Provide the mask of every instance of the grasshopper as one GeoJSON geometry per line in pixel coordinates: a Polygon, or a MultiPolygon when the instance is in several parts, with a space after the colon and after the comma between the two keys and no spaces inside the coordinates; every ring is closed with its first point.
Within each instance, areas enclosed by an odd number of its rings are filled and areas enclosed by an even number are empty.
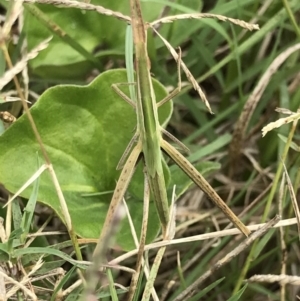
{"type": "Polygon", "coordinates": [[[137,117],[137,127],[136,132],[125,152],[126,154],[130,153],[122,171],[113,194],[112,199],[107,217],[103,227],[99,242],[107,235],[109,227],[113,220],[115,212],[123,197],[126,191],[134,171],[137,161],[141,155],[144,161],[148,181],[158,213],[162,228],[164,238],[167,238],[167,227],[169,220],[169,211],[165,180],[163,172],[162,157],[163,150],[194,182],[223,212],[228,218],[244,235],[248,236],[250,231],[231,210],[204,178],[188,160],[162,137],[165,132],[160,125],[158,118],[158,107],[174,97],[179,92],[180,86],[176,89],[164,99],[157,103],[155,97],[151,79],[150,66],[147,50],[146,27],[142,17],[140,4],[138,0],[130,0],[131,16],[131,23],[135,48],[136,76],[136,102],[133,101],[119,89],[114,84],[113,88],[125,101],[135,108],[137,117]]]}

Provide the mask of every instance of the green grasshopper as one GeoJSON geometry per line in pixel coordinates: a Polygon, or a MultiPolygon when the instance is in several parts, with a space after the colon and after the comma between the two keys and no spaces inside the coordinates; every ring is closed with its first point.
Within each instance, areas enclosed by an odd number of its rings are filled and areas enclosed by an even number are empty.
{"type": "MultiPolygon", "coordinates": [[[[158,107],[165,103],[176,95],[180,91],[180,86],[176,89],[164,99],[157,103],[155,97],[151,79],[149,60],[147,50],[146,28],[143,20],[139,0],[130,0],[131,14],[131,23],[135,48],[136,74],[136,102],[133,101],[114,85],[113,88],[122,98],[135,108],[137,116],[137,129],[135,134],[129,145],[125,151],[126,154],[130,153],[122,171],[114,191],[108,214],[102,230],[99,242],[105,237],[112,222],[117,208],[121,201],[126,191],[134,171],[138,158],[142,155],[145,165],[148,181],[158,213],[162,228],[163,236],[167,239],[167,227],[169,220],[169,210],[165,179],[163,173],[162,150],[188,175],[223,212],[228,218],[244,235],[248,236],[251,232],[247,228],[231,210],[199,172],[194,167],[187,159],[163,138],[162,134],[165,133],[160,124],[158,118],[158,107]]],[[[180,57],[177,60],[179,63],[180,57]]]]}

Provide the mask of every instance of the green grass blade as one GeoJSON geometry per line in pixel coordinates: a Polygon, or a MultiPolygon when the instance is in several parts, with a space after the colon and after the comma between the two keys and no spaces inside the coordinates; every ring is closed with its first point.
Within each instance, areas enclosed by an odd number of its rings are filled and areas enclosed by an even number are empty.
{"type": "MultiPolygon", "coordinates": [[[[133,55],[133,40],[132,29],[131,25],[128,25],[126,29],[125,51],[125,58],[126,68],[128,83],[133,83],[135,82],[134,78],[134,74],[133,55]]],[[[136,98],[135,89],[134,85],[129,85],[130,96],[133,101],[136,102],[136,98]]]]}
{"type": "Polygon", "coordinates": [[[31,4],[28,4],[24,6],[29,12],[39,20],[41,24],[48,28],[51,32],[57,36],[66,43],[79,53],[89,61],[91,62],[97,67],[101,70],[102,66],[96,58],[76,41],[54,22],[36,6],[31,4]]]}
{"type": "Polygon", "coordinates": [[[111,269],[107,269],[107,273],[106,273],[108,278],[110,294],[112,301],[118,301],[118,297],[116,289],[114,283],[114,281],[111,269]]]}
{"type": "MultiPolygon", "coordinates": [[[[24,213],[22,219],[21,226],[24,232],[21,236],[21,239],[24,243],[30,230],[34,213],[35,208],[38,197],[38,193],[40,180],[40,176],[34,182],[32,192],[30,197],[24,210],[24,213]]],[[[38,154],[37,155],[37,171],[40,167],[40,162],[38,154]]]]}

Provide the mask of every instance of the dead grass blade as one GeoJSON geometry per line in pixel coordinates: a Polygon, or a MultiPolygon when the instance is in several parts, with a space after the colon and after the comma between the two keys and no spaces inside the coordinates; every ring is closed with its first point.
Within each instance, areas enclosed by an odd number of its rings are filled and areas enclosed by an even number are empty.
{"type": "Polygon", "coordinates": [[[288,187],[290,194],[290,195],[294,210],[297,221],[298,232],[299,240],[300,238],[300,214],[299,207],[298,205],[296,196],[294,191],[293,186],[288,173],[285,165],[283,161],[284,174],[285,173],[287,181],[288,187]]]}
{"type": "Polygon", "coordinates": [[[229,22],[244,28],[251,31],[253,30],[257,30],[259,29],[259,25],[255,24],[251,24],[246,22],[242,20],[231,18],[221,15],[216,14],[204,13],[192,13],[190,14],[180,14],[172,16],[165,17],[154,21],[150,23],[150,27],[156,26],[161,23],[171,23],[178,20],[191,19],[199,19],[208,18],[217,19],[224,22],[229,22]]]}
{"type": "MultiPolygon", "coordinates": [[[[139,242],[137,241],[136,232],[133,224],[131,219],[131,225],[133,237],[135,237],[135,241],[136,247],[139,249],[136,262],[135,274],[133,274],[130,285],[126,301],[130,301],[134,299],[134,295],[137,290],[138,282],[141,273],[142,267],[145,263],[144,256],[144,249],[146,241],[146,237],[148,225],[149,208],[150,196],[150,189],[146,171],[144,169],[144,188],[143,215],[141,233],[139,242]]],[[[152,296],[154,300],[159,300],[156,292],[153,287],[151,290],[152,296]]],[[[147,272],[147,276],[149,275],[147,272]]],[[[128,213],[129,215],[129,210],[128,213]]]]}
{"type": "Polygon", "coordinates": [[[6,290],[4,276],[1,274],[4,273],[4,270],[1,266],[0,268],[0,300],[6,301],[7,300],[6,295],[6,290]]]}
{"type": "MultiPolygon", "coordinates": [[[[154,261],[151,268],[149,276],[146,283],[142,297],[141,301],[149,301],[150,299],[151,292],[154,287],[154,282],[157,276],[158,271],[166,249],[167,245],[160,247],[156,255],[154,261]]],[[[175,218],[176,214],[175,201],[176,198],[175,193],[175,188],[174,186],[172,197],[172,201],[169,214],[169,220],[166,231],[165,239],[168,240],[172,240],[174,236],[175,232],[174,230],[175,228],[175,218]]]]}
{"type": "MultiPolygon", "coordinates": [[[[123,203],[125,207],[132,234],[136,247],[138,250],[137,255],[138,253],[138,257],[141,256],[141,262],[146,279],[148,279],[150,272],[147,264],[145,264],[146,261],[141,250],[141,246],[144,253],[144,248],[145,244],[141,245],[144,242],[139,242],[138,239],[137,234],[134,227],[132,218],[131,218],[129,210],[125,201],[123,199],[123,203]]],[[[154,301],[158,301],[159,299],[154,287],[151,290],[152,297],[154,301]]],[[[132,277],[131,283],[137,281],[133,278],[137,277],[139,272],[136,267],[135,273],[132,277]]],[[[129,288],[129,292],[127,296],[127,301],[132,300],[132,297],[134,297],[130,291],[131,288],[129,288]]],[[[144,204],[143,213],[147,210],[148,210],[148,205],[144,204]]],[[[144,219],[144,215],[143,214],[143,218],[142,227],[146,226],[143,224],[147,221],[144,219]]],[[[139,257],[136,261],[136,266],[138,265],[139,257]]],[[[142,229],[141,234],[142,236],[143,230],[143,229],[142,229]]],[[[146,194],[147,192],[148,191],[143,192],[146,194]]],[[[135,284],[129,284],[131,285],[129,286],[133,285],[135,284]]]]}
{"type": "MultiPolygon", "coordinates": [[[[10,96],[11,93],[9,92],[4,92],[6,93],[1,93],[0,96],[0,103],[7,102],[12,102],[21,101],[21,98],[17,97],[10,96]]],[[[31,104],[31,102],[27,100],[25,101],[30,104],[31,104]]]]}
{"type": "Polygon", "coordinates": [[[151,22],[151,27],[156,34],[158,35],[170,52],[174,59],[177,63],[180,62],[180,65],[183,70],[185,73],[189,82],[191,83],[193,87],[198,93],[201,99],[202,100],[209,111],[209,112],[213,114],[209,103],[204,93],[196,80],[185,64],[175,50],[167,40],[162,37],[154,27],[154,24],[153,27],[151,22]]]}
{"type": "Polygon", "coordinates": [[[240,26],[249,30],[258,30],[259,26],[256,24],[251,24],[241,20],[225,17],[227,16],[213,14],[203,13],[198,13],[194,14],[184,14],[166,17],[159,19],[148,24],[164,43],[177,63],[181,63],[180,64],[187,77],[188,81],[192,84],[193,88],[197,91],[201,99],[204,103],[210,113],[213,113],[206,97],[198,83],[180,57],[175,50],[168,41],[161,36],[155,28],[158,25],[162,23],[170,23],[177,20],[190,19],[213,18],[223,21],[227,21],[240,26]]]}
{"type": "MultiPolygon", "coordinates": [[[[145,251],[162,247],[168,245],[173,245],[185,243],[196,241],[205,240],[228,236],[241,234],[238,229],[230,229],[208,233],[193,236],[185,238],[173,239],[169,241],[162,241],[150,244],[145,246],[145,251]]],[[[135,249],[124,254],[112,260],[108,264],[112,265],[117,264],[137,254],[138,250],[135,249]]],[[[288,219],[282,220],[275,224],[273,228],[284,227],[289,226],[297,224],[297,219],[295,218],[288,219]]],[[[254,225],[247,226],[251,231],[255,231],[266,225],[266,223],[262,223],[254,225]]]]}
{"type": "Polygon", "coordinates": [[[7,14],[5,22],[1,30],[1,38],[0,36],[1,41],[5,41],[10,33],[12,27],[14,23],[17,19],[20,14],[21,14],[22,10],[22,1],[17,1],[19,2],[13,2],[9,4],[10,6],[8,10],[9,13],[7,14]]]}
{"type": "Polygon", "coordinates": [[[234,249],[223,257],[223,258],[219,260],[206,272],[191,285],[176,297],[173,301],[179,301],[186,300],[187,297],[191,297],[197,290],[200,284],[209,277],[217,270],[229,262],[238,255],[242,252],[253,243],[253,241],[265,234],[272,227],[279,222],[280,218],[278,215],[271,220],[262,227],[253,233],[248,237],[239,245],[234,249]]]}
{"type": "Polygon", "coordinates": [[[36,295],[29,289],[26,286],[26,285],[19,281],[17,281],[10,277],[6,275],[6,273],[1,270],[3,269],[0,269],[0,275],[4,278],[6,279],[6,283],[14,285],[11,290],[7,292],[6,297],[10,297],[15,294],[16,291],[20,289],[23,291],[24,295],[29,297],[31,300],[38,301],[38,299],[36,295]]]}
{"type": "MultiPolygon", "coordinates": [[[[261,3],[261,7],[257,9],[254,15],[251,20],[249,20],[248,24],[254,24],[266,14],[264,13],[266,13],[273,2],[273,0],[265,0],[265,1],[261,3]]],[[[226,45],[220,47],[216,49],[215,54],[215,55],[219,55],[229,50],[230,52],[230,45],[226,44],[226,45]]],[[[248,30],[244,30],[238,35],[237,40],[240,41],[245,35],[247,31],[248,30]]]]}
{"type": "Polygon", "coordinates": [[[300,277],[298,276],[280,275],[274,275],[268,274],[270,275],[255,275],[248,279],[247,282],[260,282],[275,283],[277,282],[282,285],[283,284],[297,285],[298,287],[300,284],[300,277]]]}
{"type": "Polygon", "coordinates": [[[263,137],[270,131],[276,128],[278,128],[282,126],[283,125],[287,124],[291,122],[295,122],[300,119],[300,109],[299,112],[295,113],[292,113],[290,116],[278,119],[277,121],[269,123],[267,126],[263,127],[262,131],[262,135],[263,137]]]}
{"type": "MultiPolygon", "coordinates": [[[[280,238],[281,258],[281,274],[284,275],[286,274],[287,266],[288,255],[287,246],[285,240],[285,232],[283,227],[280,227],[279,230],[280,238]]],[[[278,211],[281,216],[283,216],[283,204],[285,188],[285,175],[283,172],[283,174],[279,190],[278,199],[278,211]]],[[[286,285],[281,283],[280,288],[281,301],[285,301],[286,289],[286,285]]]]}
{"type": "Polygon", "coordinates": [[[236,124],[233,135],[232,141],[230,145],[230,154],[232,166],[237,166],[238,158],[241,154],[241,150],[245,137],[246,130],[250,121],[254,111],[260,99],[272,76],[291,54],[300,49],[300,43],[295,44],[287,49],[274,59],[259,81],[254,90],[247,100],[245,104],[242,112],[236,124]]]}
{"type": "Polygon", "coordinates": [[[275,110],[275,111],[285,115],[292,115],[296,113],[290,110],[285,108],[281,108],[277,107],[275,110]]]}
{"type": "Polygon", "coordinates": [[[14,77],[16,75],[27,67],[27,65],[28,61],[36,57],[39,53],[41,51],[47,48],[52,37],[50,37],[43,41],[36,47],[31,51],[20,61],[14,65],[14,67],[7,71],[0,79],[0,89],[4,89],[2,88],[11,81],[14,77]]]}
{"type": "Polygon", "coordinates": [[[66,0],[14,0],[17,1],[21,1],[25,3],[32,3],[47,4],[68,8],[75,8],[83,10],[95,11],[100,14],[110,16],[112,16],[120,20],[128,22],[131,22],[131,18],[128,16],[122,14],[122,13],[110,10],[103,7],[99,5],[93,5],[93,4],[76,1],[66,0]]]}
{"type": "Polygon", "coordinates": [[[5,204],[4,208],[5,207],[9,204],[17,197],[28,187],[48,168],[49,167],[45,164],[43,164],[26,182],[14,195],[13,197],[9,199],[9,201],[5,204]]]}

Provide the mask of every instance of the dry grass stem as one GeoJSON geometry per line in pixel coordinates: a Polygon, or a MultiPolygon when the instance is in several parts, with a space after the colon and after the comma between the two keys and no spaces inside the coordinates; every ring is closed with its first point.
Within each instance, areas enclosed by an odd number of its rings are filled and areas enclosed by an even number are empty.
{"type": "Polygon", "coordinates": [[[248,149],[245,149],[243,152],[243,153],[248,159],[251,163],[254,169],[258,171],[257,172],[261,175],[267,175],[268,168],[264,169],[261,167],[259,163],[251,153],[248,149]]]}
{"type": "Polygon", "coordinates": [[[33,233],[29,233],[27,237],[29,238],[33,238],[43,236],[54,236],[61,235],[65,235],[68,233],[65,231],[53,231],[43,232],[39,232],[43,229],[39,229],[37,232],[33,233]]]}
{"type": "Polygon", "coordinates": [[[96,294],[96,290],[98,283],[101,283],[102,278],[99,272],[102,268],[104,263],[106,262],[106,252],[110,246],[112,240],[115,236],[117,232],[121,222],[125,216],[125,212],[124,207],[118,204],[115,209],[109,221],[109,225],[102,234],[97,244],[93,254],[93,261],[88,270],[86,274],[87,280],[84,292],[83,294],[85,299],[83,300],[89,300],[90,296],[94,297],[96,294]]]}
{"type": "MultiPolygon", "coordinates": [[[[264,15],[270,6],[273,2],[273,0],[265,0],[262,4],[262,5],[256,12],[254,16],[248,23],[251,24],[255,24],[257,21],[258,23],[259,18],[264,15]]],[[[216,55],[219,55],[230,49],[230,45],[227,44],[217,49],[215,52],[216,55]]],[[[238,41],[240,41],[245,35],[247,31],[248,30],[243,30],[238,36],[238,41]]]]}
{"type": "Polygon", "coordinates": [[[66,202],[57,177],[53,167],[51,163],[48,167],[50,174],[52,178],[53,183],[56,190],[56,192],[60,201],[60,204],[65,223],[67,227],[68,231],[72,230],[72,223],[71,219],[66,202]]]}
{"type": "MultiPolygon", "coordinates": [[[[150,298],[150,296],[154,286],[154,282],[157,276],[158,271],[166,249],[166,246],[164,246],[160,248],[156,254],[154,261],[151,268],[149,276],[146,283],[142,297],[142,301],[148,301],[150,298]]],[[[175,230],[175,214],[176,216],[175,201],[176,198],[175,193],[175,185],[173,188],[171,207],[170,205],[169,220],[169,222],[167,226],[166,232],[165,239],[169,239],[167,240],[173,239],[175,233],[174,228],[175,230]]],[[[159,300],[158,298],[157,301],[159,300]]]]}
{"type": "Polygon", "coordinates": [[[289,123],[294,122],[300,119],[300,112],[296,113],[295,113],[287,117],[281,118],[274,122],[269,123],[269,124],[262,129],[262,135],[263,137],[270,131],[277,128],[281,127],[281,126],[289,123]]]}
{"type": "MultiPolygon", "coordinates": [[[[135,245],[138,250],[138,253],[136,263],[135,272],[132,277],[127,298],[126,300],[130,301],[134,299],[134,295],[137,289],[139,277],[143,266],[144,266],[144,270],[147,280],[149,276],[149,271],[147,265],[145,265],[144,252],[144,248],[146,240],[147,229],[148,225],[149,208],[150,196],[150,189],[147,177],[147,174],[144,169],[144,189],[143,212],[142,226],[141,230],[140,239],[139,241],[135,230],[131,216],[129,210],[125,201],[123,200],[125,206],[131,229],[132,235],[134,239],[135,245]]],[[[158,301],[159,298],[153,286],[151,293],[153,300],[158,301]]]]}
{"type": "MultiPolygon", "coordinates": [[[[203,234],[193,236],[185,238],[175,239],[168,241],[163,241],[150,244],[145,246],[145,251],[146,251],[164,246],[173,245],[191,242],[196,241],[212,239],[216,238],[241,234],[238,229],[231,229],[219,231],[203,234]]],[[[109,262],[109,264],[117,264],[137,254],[138,250],[136,249],[120,256],[116,258],[109,262]]],[[[280,221],[273,226],[274,228],[283,227],[289,226],[297,224],[297,218],[292,218],[290,219],[286,219],[280,221]]],[[[251,231],[255,231],[266,225],[266,223],[261,223],[263,224],[259,224],[247,226],[251,231]]]]}
{"type": "Polygon", "coordinates": [[[242,27],[250,31],[259,29],[259,26],[256,24],[251,24],[246,22],[242,20],[230,18],[225,16],[221,15],[206,13],[193,13],[189,14],[182,14],[171,16],[165,17],[154,21],[150,23],[150,26],[156,26],[161,23],[170,23],[178,20],[191,19],[199,19],[208,18],[217,19],[224,22],[230,22],[234,24],[242,27]]]}
{"type": "Polygon", "coordinates": [[[292,202],[293,207],[297,221],[298,233],[299,239],[300,237],[300,213],[298,204],[296,195],[295,194],[292,183],[286,168],[285,164],[283,163],[284,172],[286,177],[288,188],[290,193],[290,197],[292,202]]]}
{"type": "Polygon", "coordinates": [[[288,90],[289,94],[292,94],[299,88],[300,84],[300,71],[294,78],[290,84],[289,83],[288,90]]]}
{"type": "MultiPolygon", "coordinates": [[[[67,299],[95,301],[100,298],[124,300],[182,301],[201,298],[195,295],[212,288],[221,273],[226,276],[231,266],[234,275],[214,289],[220,299],[237,298],[243,284],[254,282],[263,289],[245,292],[250,299],[267,293],[282,301],[298,297],[300,282],[295,261],[300,252],[297,242],[300,237],[300,211],[297,199],[300,183],[300,172],[292,165],[296,159],[295,151],[300,151],[297,139],[297,123],[300,118],[300,108],[296,111],[300,74],[298,70],[300,43],[295,37],[300,32],[295,19],[298,4],[296,0],[274,8],[272,0],[256,2],[256,9],[251,9],[244,3],[237,7],[214,2],[205,7],[209,13],[217,10],[221,14],[205,13],[182,13],[167,17],[169,11],[194,12],[196,7],[173,0],[171,5],[161,3],[147,11],[139,7],[144,0],[108,1],[76,0],[5,0],[0,33],[3,69],[0,78],[0,90],[14,89],[0,94],[0,134],[3,138],[3,159],[0,188],[0,201],[7,206],[0,220],[0,241],[3,245],[0,273],[0,300],[60,300],[67,299]],[[161,172],[161,151],[172,159],[209,196],[221,194],[225,202],[220,208],[232,212],[231,224],[210,206],[199,213],[204,192],[187,191],[177,212],[175,204],[175,185],[170,206],[170,184],[178,183],[180,196],[187,190],[189,183],[171,161],[166,161],[161,172]],[[96,101],[99,86],[103,97],[113,89],[132,106],[128,112],[112,98],[111,115],[92,114],[85,101],[74,107],[72,99],[79,103],[82,89],[86,89],[87,100],[96,101]],[[25,207],[22,198],[47,168],[54,195],[53,203],[44,184],[39,188],[37,208],[25,207]],[[111,84],[104,80],[95,88],[90,82],[98,77],[98,71],[120,68],[125,65],[129,83],[111,84]],[[162,237],[158,236],[151,224],[153,211],[150,196],[157,200],[165,200],[163,208],[162,237]],[[229,174],[218,173],[213,176],[218,186],[214,189],[195,171],[204,170],[205,176],[217,169],[219,160],[232,162],[229,174]],[[125,197],[135,197],[127,190],[132,180],[132,189],[144,187],[143,208],[128,209],[125,197]],[[190,152],[184,144],[163,128],[167,126],[190,147],[194,162],[202,158],[214,161],[193,165],[177,151],[190,152]],[[27,178],[30,161],[23,156],[34,155],[33,146],[42,153],[43,162],[27,178]],[[41,63],[39,53],[50,45],[63,51],[66,45],[66,55],[57,57],[51,53],[41,63]],[[72,168],[80,172],[74,180],[68,175],[69,169],[60,163],[62,151],[72,160],[72,168]],[[275,103],[271,101],[279,90],[282,101],[290,101],[291,109],[277,108],[274,115],[275,103]],[[270,260],[255,271],[259,274],[247,279],[248,273],[271,249],[270,260]],[[281,143],[267,145],[278,128],[292,122],[282,130],[287,131],[278,135],[281,143]],[[37,45],[32,39],[38,37],[46,38],[49,29],[65,41],[49,38],[37,45]],[[82,190],[101,191],[102,196],[84,201],[82,190]],[[125,48],[118,27],[110,26],[111,20],[127,28],[125,48]],[[110,28],[107,32],[96,34],[90,27],[99,23],[110,28]],[[106,154],[103,168],[96,170],[91,162],[99,162],[99,154],[106,154]],[[83,32],[84,40],[64,36],[65,32],[83,32]],[[8,149],[21,139],[24,144],[19,155],[16,147],[11,154],[8,149]],[[31,110],[28,99],[33,102],[50,101],[50,106],[39,105],[31,110]],[[183,104],[184,99],[192,99],[197,92],[202,102],[183,104]],[[72,141],[62,150],[58,147],[66,134],[72,141]],[[74,20],[72,13],[79,13],[83,19],[77,25],[67,21],[74,20]],[[178,87],[164,88],[164,78],[173,83],[178,79],[178,87]],[[135,124],[136,132],[126,148],[124,143],[135,124]],[[58,177],[68,181],[66,196],[62,190],[58,177]],[[190,26],[187,30],[170,23],[181,20],[195,20],[177,24],[190,26]],[[170,44],[184,45],[184,63],[180,52],[170,44]],[[42,7],[46,15],[31,19],[38,12],[32,9],[42,7]],[[64,110],[69,108],[74,122],[70,126],[64,110]],[[247,232],[235,227],[232,215],[244,226],[247,232]],[[144,177],[133,174],[144,162],[144,177]],[[122,88],[125,97],[117,91],[121,85],[135,85],[134,89],[122,88]],[[226,204],[235,199],[237,216],[226,204]],[[58,93],[48,94],[48,87],[57,86],[58,93]],[[54,22],[56,11],[61,18],[59,28],[54,22]],[[29,131],[29,139],[22,139],[17,135],[29,131]],[[242,107],[232,135],[233,120],[242,107]],[[62,106],[58,115],[52,112],[57,104],[62,106]],[[267,223],[274,209],[280,213],[267,223]],[[100,138],[92,133],[103,127],[100,138]],[[150,69],[157,78],[152,86],[150,69]],[[186,77],[181,87],[181,67],[186,77]],[[130,230],[133,239],[123,241],[130,230]],[[112,189],[112,198],[102,195],[112,189]],[[129,224],[121,224],[127,213],[129,224]],[[215,118],[208,115],[214,111],[219,113],[215,118]],[[87,142],[93,151],[85,152],[87,142]],[[143,12],[150,21],[146,23],[142,17],[143,12]],[[165,88],[168,96],[157,102],[162,97],[165,88]],[[118,173],[110,167],[116,167],[119,156],[118,173]],[[99,225],[90,225],[94,219],[99,221],[99,225]],[[176,150],[167,140],[177,143],[176,150]],[[244,213],[246,225],[239,219],[244,213]],[[75,206],[85,206],[84,213],[75,206]],[[89,51],[81,46],[90,43],[89,51]],[[59,163],[60,175],[54,172],[59,163]],[[178,63],[176,75],[173,59],[178,63]],[[135,111],[138,121],[131,120],[135,111]],[[126,16],[131,5],[132,16],[126,16]],[[296,217],[281,220],[281,216],[296,217]],[[199,57],[205,62],[199,66],[199,57]],[[224,148],[230,143],[230,152],[224,148]],[[233,179],[238,170],[240,177],[233,179]],[[237,19],[246,17],[249,22],[237,19]],[[73,97],[76,88],[81,90],[73,97]],[[43,141],[48,141],[47,151],[43,141]],[[200,150],[198,144],[207,146],[200,150]],[[85,213],[88,220],[80,218],[85,213]],[[18,158],[14,167],[14,155],[18,158]],[[276,275],[272,274],[276,263],[276,275]],[[170,101],[169,106],[160,107],[170,101]]],[[[126,76],[124,70],[116,71],[110,78],[113,82],[126,76]]]]}
{"type": "Polygon", "coordinates": [[[83,10],[94,11],[100,14],[108,16],[112,16],[123,21],[130,22],[131,22],[131,18],[128,16],[122,14],[122,13],[110,10],[103,7],[99,5],[93,5],[93,4],[68,0],[14,0],[17,1],[21,1],[25,3],[33,3],[48,4],[61,7],[70,8],[75,8],[83,10]]]}
{"type": "Polygon", "coordinates": [[[82,280],[80,280],[82,279],[78,280],[66,289],[64,290],[62,294],[64,298],[65,297],[68,296],[71,292],[77,288],[82,285],[82,280]]]}
{"type": "Polygon", "coordinates": [[[6,275],[6,273],[1,270],[3,269],[0,269],[0,275],[4,278],[6,279],[7,284],[11,284],[15,285],[6,293],[6,298],[10,298],[12,296],[20,289],[24,292],[25,295],[31,298],[31,300],[37,301],[38,299],[36,295],[27,288],[25,284],[27,283],[27,280],[24,284],[22,279],[20,283],[20,281],[17,281],[10,277],[6,275]]]}
{"type": "Polygon", "coordinates": [[[4,276],[1,274],[4,273],[3,267],[2,269],[0,266],[0,272],[1,270],[0,277],[0,299],[1,301],[5,301],[7,300],[6,296],[6,292],[5,281],[4,276]]]}
{"type": "Polygon", "coordinates": [[[235,257],[242,252],[253,243],[253,241],[265,234],[265,233],[277,223],[279,222],[280,218],[279,216],[275,216],[275,217],[248,237],[234,249],[223,257],[223,258],[219,260],[206,272],[191,285],[176,297],[173,301],[180,301],[184,299],[186,300],[186,296],[191,297],[195,292],[198,288],[201,283],[209,277],[217,270],[229,262],[235,257]]]}
{"type": "Polygon", "coordinates": [[[47,169],[47,165],[45,164],[43,164],[26,182],[14,195],[5,205],[4,207],[5,207],[9,204],[17,197],[27,188],[47,169]]]}
{"type": "Polygon", "coordinates": [[[4,75],[0,78],[0,89],[4,89],[2,88],[11,81],[14,77],[16,75],[22,71],[27,67],[27,65],[28,61],[36,57],[39,53],[41,51],[47,48],[52,37],[50,37],[43,41],[36,47],[25,56],[27,57],[22,58],[22,60],[15,64],[10,70],[6,71],[4,75]]]}
{"type": "Polygon", "coordinates": [[[31,234],[27,234],[27,240],[24,246],[24,248],[29,247],[33,241],[34,241],[36,237],[40,236],[55,235],[59,235],[64,232],[59,231],[47,232],[43,232],[43,231],[47,226],[54,216],[50,215],[43,224],[36,232],[36,233],[31,234]],[[54,233],[52,232],[56,232],[56,234],[47,234],[50,233],[54,233]]]}
{"type": "Polygon", "coordinates": [[[244,141],[244,137],[250,120],[256,107],[272,76],[278,69],[286,60],[289,56],[300,49],[300,42],[290,47],[283,52],[275,58],[263,75],[256,86],[254,90],[247,100],[245,104],[242,112],[235,126],[233,137],[230,147],[231,158],[236,162],[238,157],[241,152],[241,148],[244,141]]]}
{"type": "MultiPolygon", "coordinates": [[[[9,93],[7,92],[3,93],[1,93],[0,96],[1,101],[6,102],[13,102],[20,101],[22,100],[18,97],[9,96],[9,93]]],[[[30,101],[26,100],[27,103],[31,103],[30,101]]],[[[15,93],[15,91],[10,91],[13,93],[15,93]]]]}
{"type": "Polygon", "coordinates": [[[277,282],[282,285],[283,284],[297,285],[298,287],[300,284],[300,277],[298,276],[280,275],[274,275],[268,274],[270,275],[255,275],[248,279],[247,282],[262,282],[273,283],[277,282]]]}
{"type": "Polygon", "coordinates": [[[22,11],[22,1],[17,1],[15,2],[14,2],[11,8],[9,15],[6,16],[6,19],[4,24],[0,31],[0,38],[2,44],[8,37],[11,31],[12,26],[20,15],[22,11]]]}
{"type": "MultiPolygon", "coordinates": [[[[286,265],[288,257],[287,248],[287,246],[285,242],[285,232],[283,227],[279,227],[280,240],[281,256],[281,275],[286,274],[286,265]]],[[[285,186],[285,173],[283,173],[281,183],[279,188],[278,203],[278,211],[281,216],[283,216],[283,205],[285,186]]],[[[285,301],[285,284],[281,284],[280,290],[281,300],[281,301],[285,301]]]]}
{"type": "Polygon", "coordinates": [[[296,113],[286,108],[282,108],[278,107],[275,109],[276,112],[287,115],[292,115],[296,113]]]}
{"type": "Polygon", "coordinates": [[[153,30],[160,38],[164,43],[168,49],[175,60],[176,62],[180,61],[181,68],[182,68],[186,75],[188,80],[192,85],[193,87],[198,93],[201,99],[202,100],[209,111],[211,113],[213,113],[211,109],[210,105],[204,93],[200,87],[198,83],[183,61],[181,60],[179,55],[167,40],[163,38],[153,26],[155,25],[151,26],[151,27],[153,30]]]}

